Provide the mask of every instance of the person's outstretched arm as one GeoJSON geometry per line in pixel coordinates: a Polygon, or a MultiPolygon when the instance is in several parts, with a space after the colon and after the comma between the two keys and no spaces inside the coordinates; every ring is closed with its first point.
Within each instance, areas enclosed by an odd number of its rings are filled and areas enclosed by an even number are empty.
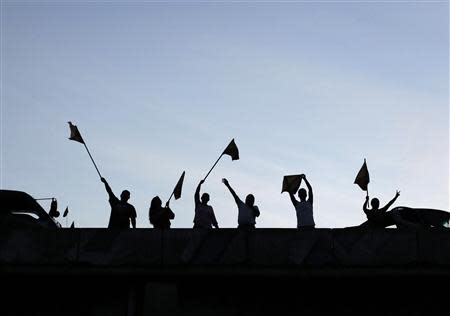
{"type": "Polygon", "coordinates": [[[312,205],[313,203],[313,191],[312,187],[309,182],[306,178],[305,174],[304,176],[303,174],[303,178],[308,189],[308,203],[309,201],[312,205]]]}
{"type": "Polygon", "coordinates": [[[296,206],[298,202],[295,197],[293,193],[289,192],[288,192],[292,203],[294,207],[296,206]]]}
{"type": "Polygon", "coordinates": [[[390,208],[400,195],[400,190],[399,192],[397,189],[396,194],[393,199],[386,204],[382,209],[383,212],[385,212],[390,208]]]}
{"type": "Polygon", "coordinates": [[[240,201],[239,197],[238,196],[231,186],[229,184],[228,180],[224,178],[223,180],[222,178],[222,181],[229,190],[233,197],[236,203],[238,203],[238,201],[240,201]]]}
{"type": "Polygon", "coordinates": [[[200,204],[200,192],[201,186],[204,182],[204,180],[201,180],[198,185],[195,192],[194,197],[195,205],[198,206],[196,205],[200,204]]]}
{"type": "Polygon", "coordinates": [[[105,186],[105,188],[108,194],[110,199],[112,199],[116,198],[111,188],[105,178],[102,177],[101,180],[104,184],[105,186]]]}
{"type": "Polygon", "coordinates": [[[368,207],[369,200],[369,196],[367,195],[365,199],[365,201],[363,205],[363,210],[365,214],[366,212],[366,215],[369,210],[368,207]]]}

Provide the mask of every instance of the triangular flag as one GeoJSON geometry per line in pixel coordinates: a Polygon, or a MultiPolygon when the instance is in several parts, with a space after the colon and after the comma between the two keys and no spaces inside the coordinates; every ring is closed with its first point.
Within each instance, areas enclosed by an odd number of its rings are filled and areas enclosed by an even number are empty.
{"type": "Polygon", "coordinates": [[[83,144],[84,144],[84,141],[76,125],[73,125],[70,121],[68,122],[70,129],[70,135],[69,139],[72,140],[79,142],[83,144]]]}
{"type": "Polygon", "coordinates": [[[364,159],[364,162],[362,166],[355,179],[354,184],[357,184],[362,190],[367,191],[368,187],[369,182],[370,184],[370,179],[368,170],[366,162],[366,159],[364,159]]]}
{"type": "Polygon", "coordinates": [[[73,221],[70,227],[71,228],[75,228],[75,226],[74,221],[73,221]]]}
{"type": "Polygon", "coordinates": [[[66,217],[67,216],[69,211],[68,206],[67,206],[63,214],[63,217],[66,217]]]}
{"type": "Polygon", "coordinates": [[[239,158],[239,151],[237,146],[235,143],[234,139],[232,139],[232,140],[223,152],[223,154],[228,155],[233,159],[231,160],[238,160],[239,158]]]}
{"type": "Polygon", "coordinates": [[[184,170],[174,189],[173,192],[175,199],[177,200],[181,197],[182,189],[183,184],[185,175],[185,171],[184,170]]]}
{"type": "Polygon", "coordinates": [[[297,192],[301,184],[302,179],[301,176],[302,175],[287,175],[289,176],[284,176],[283,180],[282,189],[281,193],[286,192],[288,192],[294,194],[297,192]]]}

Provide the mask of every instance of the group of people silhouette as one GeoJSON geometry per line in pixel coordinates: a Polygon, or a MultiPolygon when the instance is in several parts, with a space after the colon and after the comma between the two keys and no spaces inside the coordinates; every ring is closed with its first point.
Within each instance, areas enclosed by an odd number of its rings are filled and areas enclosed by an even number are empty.
{"type": "MultiPolygon", "coordinates": [[[[108,228],[119,229],[136,228],[136,220],[137,214],[134,206],[129,203],[130,193],[127,189],[120,194],[120,199],[115,196],[111,188],[105,178],[101,178],[108,194],[111,210],[108,228]]],[[[312,186],[304,174],[300,175],[301,180],[305,182],[307,189],[300,187],[297,193],[298,200],[293,192],[288,192],[296,213],[297,219],[297,228],[306,230],[315,228],[313,208],[314,197],[312,186]]],[[[206,192],[200,195],[201,187],[205,181],[201,180],[198,185],[194,194],[195,209],[194,211],[193,228],[205,229],[216,228],[220,228],[212,206],[208,204],[210,200],[210,195],[206,192]]],[[[238,210],[238,228],[245,228],[250,229],[255,228],[256,222],[256,218],[260,216],[260,212],[258,207],[255,203],[255,198],[253,194],[248,194],[245,199],[245,202],[240,198],[230,184],[228,180],[224,178],[222,182],[227,187],[234,199],[238,210]]],[[[363,225],[371,227],[385,227],[390,220],[390,215],[387,211],[401,194],[397,191],[395,197],[387,204],[381,208],[379,207],[380,203],[376,197],[371,200],[371,208],[368,207],[369,201],[369,196],[367,196],[363,206],[363,210],[369,220],[363,225]]],[[[154,228],[163,229],[167,229],[171,227],[171,222],[175,217],[174,211],[172,211],[168,202],[163,206],[160,198],[156,196],[151,201],[149,209],[149,222],[154,228]]]]}

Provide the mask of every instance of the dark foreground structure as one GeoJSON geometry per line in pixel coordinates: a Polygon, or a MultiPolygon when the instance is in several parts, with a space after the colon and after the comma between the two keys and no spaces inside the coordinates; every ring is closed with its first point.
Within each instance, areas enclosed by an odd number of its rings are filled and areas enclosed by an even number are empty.
{"type": "Polygon", "coordinates": [[[116,316],[169,315],[414,315],[447,314],[449,309],[447,287],[450,282],[450,232],[439,230],[412,232],[390,229],[372,231],[353,229],[319,229],[311,231],[300,231],[292,229],[257,229],[253,231],[226,229],[203,231],[188,229],[157,230],[145,229],[114,231],[103,229],[18,230],[0,231],[1,315],[107,315],[116,316]]]}

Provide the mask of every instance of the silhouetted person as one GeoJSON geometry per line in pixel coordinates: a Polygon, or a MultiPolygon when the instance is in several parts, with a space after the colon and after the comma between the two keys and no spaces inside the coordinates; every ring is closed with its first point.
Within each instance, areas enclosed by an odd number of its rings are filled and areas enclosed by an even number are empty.
{"type": "Polygon", "coordinates": [[[115,196],[106,180],[102,177],[101,180],[105,185],[106,190],[109,196],[109,202],[111,206],[111,211],[109,223],[108,228],[119,229],[126,229],[130,227],[130,222],[131,220],[132,227],[136,229],[136,216],[137,218],[135,207],[128,203],[130,196],[130,192],[127,190],[125,190],[121,193],[120,200],[115,196]]]}
{"type": "Polygon", "coordinates": [[[299,200],[296,199],[294,195],[290,191],[289,194],[290,198],[295,208],[297,216],[297,228],[307,229],[311,229],[315,227],[315,224],[313,214],[313,191],[311,186],[309,182],[304,174],[301,175],[302,180],[304,180],[306,185],[308,189],[308,193],[304,188],[299,188],[298,194],[299,200]]]}
{"type": "Polygon", "coordinates": [[[208,193],[203,193],[200,201],[200,190],[201,186],[204,182],[204,180],[201,180],[196,189],[194,197],[195,207],[194,228],[205,228],[210,229],[213,225],[215,228],[219,228],[212,206],[208,205],[210,198],[208,193]]]}
{"type": "Polygon", "coordinates": [[[170,228],[171,224],[170,220],[174,219],[175,215],[172,211],[169,206],[169,202],[166,203],[165,207],[162,207],[162,200],[157,196],[152,199],[151,204],[149,210],[149,219],[154,228],[165,229],[170,228]]]}
{"type": "Polygon", "coordinates": [[[367,217],[368,221],[364,226],[368,226],[374,228],[383,228],[389,226],[393,221],[392,214],[391,212],[387,213],[388,210],[393,204],[397,199],[400,195],[400,191],[397,190],[394,198],[383,207],[379,209],[380,203],[377,198],[373,198],[370,203],[372,208],[370,209],[368,208],[369,200],[369,196],[367,196],[363,205],[363,210],[367,217]]]}
{"type": "Polygon", "coordinates": [[[252,194],[248,194],[245,200],[245,203],[242,201],[231,187],[227,179],[222,179],[222,181],[229,190],[234,198],[238,208],[238,228],[255,228],[256,221],[256,217],[260,216],[260,211],[256,205],[254,205],[255,199],[252,194]]]}

